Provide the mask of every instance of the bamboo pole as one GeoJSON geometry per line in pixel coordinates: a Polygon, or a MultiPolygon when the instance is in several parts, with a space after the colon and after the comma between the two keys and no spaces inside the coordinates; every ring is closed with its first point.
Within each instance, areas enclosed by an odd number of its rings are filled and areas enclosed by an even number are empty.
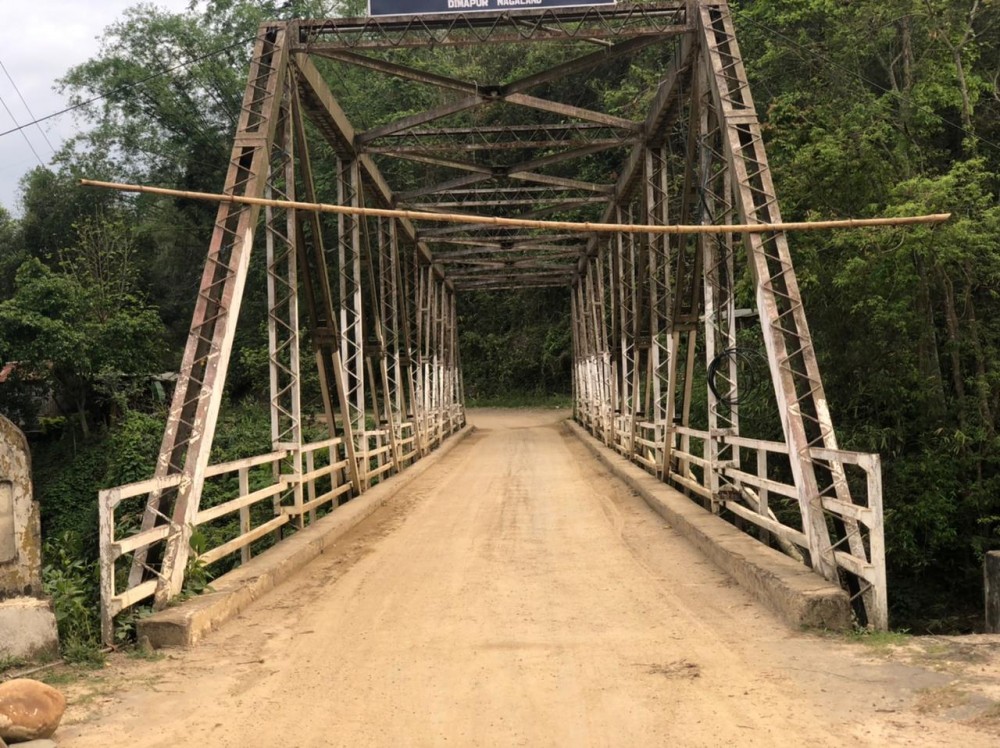
{"type": "Polygon", "coordinates": [[[915,216],[833,220],[809,222],[785,222],[769,224],[705,225],[655,225],[558,221],[510,218],[458,213],[441,213],[410,210],[358,207],[178,190],[165,188],[82,179],[79,185],[129,192],[143,193],[214,202],[224,202],[276,207],[308,211],[450,223],[461,223],[532,229],[603,233],[692,234],[754,234],[774,232],[805,231],[939,224],[951,219],[950,213],[915,216]]]}

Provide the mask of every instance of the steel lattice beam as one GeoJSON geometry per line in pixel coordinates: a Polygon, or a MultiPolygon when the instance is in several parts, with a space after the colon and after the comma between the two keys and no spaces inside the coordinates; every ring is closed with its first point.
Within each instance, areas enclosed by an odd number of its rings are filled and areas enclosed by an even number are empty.
{"type": "MultiPolygon", "coordinates": [[[[859,611],[875,628],[887,627],[887,608],[878,457],[839,451],[785,234],[705,235],[549,233],[478,223],[446,226],[346,215],[329,220],[301,209],[223,203],[219,210],[154,479],[113,491],[101,511],[102,631],[110,642],[113,615],[152,596],[160,607],[181,590],[194,526],[220,517],[225,508],[199,506],[205,481],[222,470],[208,461],[255,236],[259,236],[266,272],[272,453],[244,460],[239,470],[239,536],[202,555],[211,562],[237,550],[245,563],[254,540],[315,521],[317,507],[346,500],[423,456],[464,423],[456,293],[569,287],[575,414],[594,436],[723,517],[747,520],[780,548],[831,581],[846,580],[859,611]],[[766,442],[745,434],[750,418],[738,406],[747,386],[737,355],[749,338],[759,343],[784,441],[766,442]],[[317,445],[306,443],[303,414],[300,303],[316,363],[329,439],[317,445]],[[130,538],[115,540],[114,508],[127,488],[147,502],[140,530],[130,538]],[[250,492],[249,469],[271,465],[273,487],[250,492]],[[253,528],[248,506],[263,498],[273,506],[273,517],[253,528]],[[741,330],[738,304],[755,304],[756,327],[741,330]],[[117,593],[118,560],[132,554],[127,587],[117,593]],[[771,466],[777,460],[792,480],[781,484],[771,466]],[[753,300],[739,298],[742,287],[753,288],[753,300]]],[[[472,210],[511,217],[556,216],[619,223],[778,223],[781,219],[761,132],[727,3],[688,0],[585,8],[267,23],[257,39],[224,191],[242,197],[274,197],[443,212],[472,210]],[[629,76],[628,60],[668,59],[643,118],[602,110],[597,97],[559,100],[559,84],[587,75],[629,76]],[[355,128],[330,67],[361,70],[427,92],[426,107],[355,128]],[[455,47],[489,48],[508,43],[548,44],[560,51],[513,80],[478,81],[440,74],[435,58],[455,47]],[[332,148],[332,159],[311,142],[319,137],[332,148]]]]}

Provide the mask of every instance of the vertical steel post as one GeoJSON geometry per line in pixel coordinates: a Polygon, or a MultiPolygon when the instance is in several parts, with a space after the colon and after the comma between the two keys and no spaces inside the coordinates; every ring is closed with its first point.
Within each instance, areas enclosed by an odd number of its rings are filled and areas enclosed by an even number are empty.
{"type": "MultiPolygon", "coordinates": [[[[265,211],[265,235],[267,278],[270,400],[272,449],[288,451],[288,457],[274,469],[292,482],[291,492],[295,524],[301,528],[304,522],[302,511],[303,496],[300,478],[303,472],[300,388],[297,240],[298,223],[295,210],[266,206],[265,211]]],[[[265,189],[265,196],[295,201],[294,140],[289,93],[292,87],[285,85],[286,99],[273,148],[271,173],[265,189]]],[[[280,513],[282,498],[276,497],[276,513],[280,513]]]]}
{"type": "MultiPolygon", "coordinates": [[[[161,518],[169,518],[170,529],[159,570],[149,567],[145,550],[135,552],[129,585],[136,586],[148,569],[158,576],[154,603],[160,608],[181,591],[189,552],[189,542],[202,491],[242,299],[253,238],[260,207],[223,202],[219,208],[190,331],[157,464],[156,477],[182,472],[182,485],[174,491],[151,494],[143,520],[143,529],[151,527],[161,518]]],[[[271,150],[282,101],[282,86],[288,58],[284,26],[276,24],[262,28],[257,40],[224,191],[229,194],[261,197],[269,174],[271,150]]]]}

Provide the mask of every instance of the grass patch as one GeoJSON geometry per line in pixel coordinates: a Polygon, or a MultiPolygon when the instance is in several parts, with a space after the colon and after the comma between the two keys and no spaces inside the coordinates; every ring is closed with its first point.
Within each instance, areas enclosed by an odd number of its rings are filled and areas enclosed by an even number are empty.
{"type": "Polygon", "coordinates": [[[94,674],[104,670],[102,665],[63,663],[33,675],[32,677],[54,687],[63,687],[75,684],[83,679],[103,681],[106,676],[94,674]]]}
{"type": "Polygon", "coordinates": [[[881,632],[859,629],[848,635],[848,640],[862,644],[878,652],[885,652],[892,648],[905,645],[911,641],[912,636],[907,630],[881,632]]]}
{"type": "Polygon", "coordinates": [[[916,704],[916,710],[922,714],[932,714],[943,712],[963,706],[969,701],[969,694],[953,685],[949,685],[942,688],[934,688],[924,689],[919,692],[916,704]]]}
{"type": "Polygon", "coordinates": [[[1000,726],[1000,703],[995,703],[980,715],[969,722],[971,726],[990,729],[1000,726]]]}
{"type": "Polygon", "coordinates": [[[9,671],[22,669],[30,663],[22,658],[7,656],[0,656],[0,677],[9,671]]]}

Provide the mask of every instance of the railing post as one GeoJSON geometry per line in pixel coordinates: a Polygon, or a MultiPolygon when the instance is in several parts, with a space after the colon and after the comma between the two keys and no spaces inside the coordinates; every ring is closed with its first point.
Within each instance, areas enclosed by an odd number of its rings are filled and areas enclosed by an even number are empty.
{"type": "MultiPolygon", "coordinates": [[[[239,508],[239,514],[240,536],[244,535],[250,531],[251,524],[250,517],[250,506],[244,506],[239,508]]],[[[249,468],[244,467],[239,469],[238,473],[239,487],[239,497],[247,496],[250,492],[249,487],[249,468]]],[[[246,564],[251,559],[251,549],[249,545],[246,545],[241,548],[241,564],[246,564]]]]}
{"type": "Polygon", "coordinates": [[[114,516],[114,503],[108,490],[98,492],[99,528],[99,553],[101,604],[101,622],[102,642],[109,647],[114,643],[113,619],[115,612],[110,607],[111,601],[115,596],[115,558],[113,546],[115,541],[114,532],[115,525],[114,516]]]}

